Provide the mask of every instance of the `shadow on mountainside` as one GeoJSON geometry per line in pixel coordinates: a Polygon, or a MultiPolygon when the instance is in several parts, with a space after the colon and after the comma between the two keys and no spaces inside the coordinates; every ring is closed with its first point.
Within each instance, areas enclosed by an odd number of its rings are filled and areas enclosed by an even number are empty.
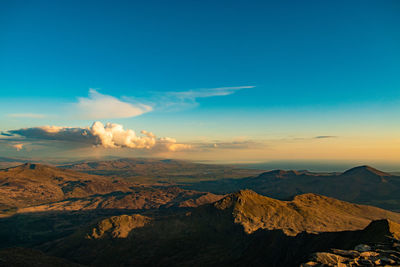
{"type": "Polygon", "coordinates": [[[230,265],[237,266],[295,266],[306,261],[311,253],[335,248],[342,249],[351,249],[361,243],[383,242],[388,238],[398,238],[400,234],[400,214],[382,210],[377,208],[357,205],[317,195],[307,194],[297,197],[292,201],[280,201],[259,195],[248,189],[227,196],[216,202],[195,208],[179,209],[174,208],[142,211],[138,210],[87,210],[76,212],[49,212],[20,214],[0,219],[0,238],[3,248],[15,246],[37,249],[44,252],[46,256],[60,258],[83,265],[102,266],[190,266],[230,265]],[[395,221],[383,219],[388,217],[395,221]]]}
{"type": "MultiPolygon", "coordinates": [[[[35,236],[31,236],[36,241],[27,240],[19,244],[14,244],[22,247],[39,249],[40,251],[22,249],[16,250],[4,249],[0,251],[0,259],[6,259],[13,267],[13,258],[4,256],[16,254],[17,252],[27,258],[25,251],[29,251],[28,255],[38,255],[41,260],[56,260],[62,262],[76,263],[94,266],[187,266],[192,265],[197,266],[214,265],[229,266],[297,266],[308,259],[310,255],[315,252],[328,250],[332,248],[347,250],[352,249],[359,244],[372,244],[385,241],[395,235],[388,225],[396,223],[385,220],[375,221],[362,230],[333,232],[325,232],[317,234],[302,232],[294,236],[287,235],[281,230],[266,230],[260,229],[251,234],[245,233],[242,226],[231,221],[228,214],[222,214],[213,210],[207,209],[198,214],[190,216],[184,214],[169,216],[159,219],[135,229],[125,238],[113,238],[109,236],[102,238],[86,238],[94,224],[90,219],[94,215],[89,215],[87,211],[82,214],[76,214],[75,223],[80,226],[74,231],[64,232],[57,235],[46,235],[47,239],[38,240],[35,236]]],[[[31,214],[46,221],[52,216],[43,214],[31,214]]],[[[37,228],[46,229],[45,224],[37,228]]],[[[60,214],[54,216],[74,216],[60,214]]],[[[51,264],[41,266],[56,266],[51,264]]],[[[38,220],[31,223],[37,224],[38,220]]]]}

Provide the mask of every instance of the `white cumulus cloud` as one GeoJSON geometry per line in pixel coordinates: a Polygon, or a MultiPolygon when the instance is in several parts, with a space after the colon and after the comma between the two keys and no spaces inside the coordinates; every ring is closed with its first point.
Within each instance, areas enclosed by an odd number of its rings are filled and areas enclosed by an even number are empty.
{"type": "Polygon", "coordinates": [[[113,123],[108,123],[105,125],[98,121],[92,125],[91,130],[91,134],[96,137],[97,137],[100,145],[106,148],[119,148],[123,147],[139,149],[150,149],[155,146],[156,142],[156,138],[154,134],[150,132],[144,131],[140,132],[144,135],[140,136],[136,136],[136,132],[130,129],[124,130],[122,125],[113,123]]]}
{"type": "Polygon", "coordinates": [[[187,150],[192,148],[192,146],[188,144],[183,144],[177,143],[176,139],[167,137],[163,137],[165,138],[160,138],[158,141],[158,146],[161,150],[164,149],[174,152],[175,151],[187,150]]]}

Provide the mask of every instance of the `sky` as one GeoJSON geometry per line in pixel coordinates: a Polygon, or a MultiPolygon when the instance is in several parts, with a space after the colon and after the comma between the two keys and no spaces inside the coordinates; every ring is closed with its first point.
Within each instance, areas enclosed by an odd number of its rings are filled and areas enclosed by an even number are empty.
{"type": "Polygon", "coordinates": [[[0,4],[0,157],[67,157],[71,158],[113,156],[163,157],[216,162],[231,162],[306,161],[341,161],[392,164],[393,168],[400,165],[400,30],[400,1],[114,1],[35,1],[3,0],[0,4]]]}

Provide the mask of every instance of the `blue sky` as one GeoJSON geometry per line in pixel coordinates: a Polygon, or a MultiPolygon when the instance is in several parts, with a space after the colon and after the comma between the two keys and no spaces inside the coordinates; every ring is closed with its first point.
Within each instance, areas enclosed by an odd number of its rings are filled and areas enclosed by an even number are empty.
{"type": "MultiPolygon", "coordinates": [[[[397,141],[400,133],[399,123],[400,77],[400,3],[396,1],[116,1],[1,1],[0,6],[0,130],[5,131],[22,128],[49,125],[86,127],[97,121],[118,123],[136,131],[147,129],[161,136],[171,136],[183,142],[234,142],[240,140],[267,142],[272,140],[310,138],[321,135],[363,139],[366,147],[377,140],[392,139],[395,148],[390,155],[400,152],[397,141]],[[93,118],[69,114],[81,98],[88,98],[90,87],[99,93],[133,105],[144,104],[152,110],[136,116],[93,118]],[[215,88],[246,87],[221,95],[215,95],[215,88]],[[192,97],[179,101],[177,92],[192,92],[192,97]],[[193,97],[197,92],[202,92],[202,97],[193,97]]],[[[271,151],[265,155],[259,152],[257,160],[272,159],[271,151]]],[[[389,160],[376,155],[378,160],[389,160]]]]}

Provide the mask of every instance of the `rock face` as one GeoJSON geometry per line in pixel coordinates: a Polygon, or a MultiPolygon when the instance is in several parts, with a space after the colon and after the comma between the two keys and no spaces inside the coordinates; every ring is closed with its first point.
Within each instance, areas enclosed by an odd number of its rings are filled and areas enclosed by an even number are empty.
{"type": "Polygon", "coordinates": [[[391,243],[383,243],[373,244],[369,245],[369,250],[361,252],[357,250],[357,247],[364,247],[368,245],[362,244],[356,246],[354,250],[349,250],[331,249],[331,252],[318,252],[313,254],[308,262],[301,264],[301,267],[318,266],[388,266],[400,266],[400,250],[397,249],[399,244],[400,244],[400,240],[396,240],[391,243]]]}
{"type": "Polygon", "coordinates": [[[103,220],[96,225],[87,236],[88,239],[94,239],[107,238],[105,237],[112,238],[126,238],[133,229],[142,227],[151,221],[151,218],[137,214],[133,215],[127,215],[113,216],[109,218],[103,220]]]}
{"type": "Polygon", "coordinates": [[[389,220],[373,221],[367,228],[363,230],[362,234],[364,241],[369,240],[368,244],[358,244],[351,250],[345,250],[332,248],[327,252],[317,252],[312,254],[308,262],[301,264],[302,267],[315,266],[400,266],[400,225],[389,220]]]}

